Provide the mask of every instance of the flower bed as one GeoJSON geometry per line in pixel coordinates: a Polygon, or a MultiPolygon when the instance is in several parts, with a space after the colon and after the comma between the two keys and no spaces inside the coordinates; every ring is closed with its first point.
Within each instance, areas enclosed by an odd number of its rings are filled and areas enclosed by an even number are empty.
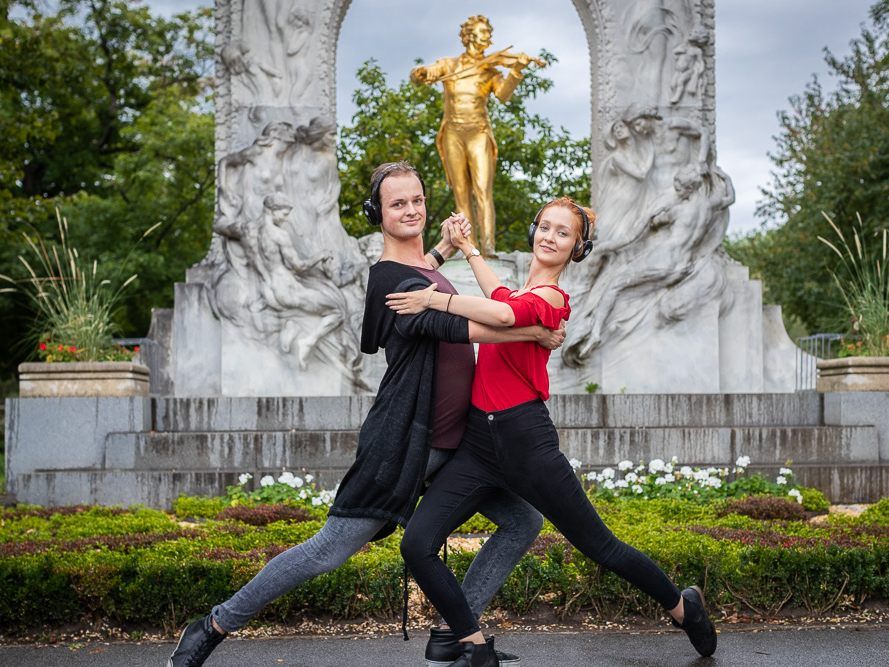
{"type": "MultiPolygon", "coordinates": [[[[246,477],[223,498],[181,498],[172,513],[136,508],[129,510],[82,507],[47,509],[24,507],[0,512],[0,630],[7,633],[101,618],[118,625],[137,624],[173,629],[231,595],[275,555],[314,534],[321,525],[331,493],[321,492],[311,481],[288,473],[251,491],[246,477]]],[[[644,499],[630,487],[631,498],[590,488],[600,514],[617,535],[652,556],[680,585],[703,584],[713,605],[726,614],[745,612],[769,616],[789,605],[818,613],[836,607],[846,608],[889,597],[889,499],[885,499],[857,518],[829,515],[816,524],[806,520],[754,518],[778,511],[774,496],[744,504],[727,498],[671,497],[644,499]]],[[[510,613],[525,614],[540,605],[549,605],[561,618],[588,609],[608,618],[636,613],[655,618],[662,613],[652,601],[578,553],[548,524],[492,604],[510,613]]],[[[338,570],[312,580],[269,606],[257,621],[285,621],[302,615],[353,618],[371,616],[397,618],[400,609],[402,564],[398,550],[400,532],[362,550],[338,570]]],[[[452,548],[449,563],[461,577],[475,553],[452,548]]],[[[491,528],[477,517],[461,527],[461,531],[491,528]]],[[[773,484],[750,475],[746,484],[773,484]]],[[[799,504],[781,485],[781,497],[799,504]]]]}

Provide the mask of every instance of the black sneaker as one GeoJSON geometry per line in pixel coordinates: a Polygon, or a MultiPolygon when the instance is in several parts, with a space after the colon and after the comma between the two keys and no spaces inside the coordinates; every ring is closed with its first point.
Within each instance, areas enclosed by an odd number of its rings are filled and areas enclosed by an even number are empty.
{"type": "MultiPolygon", "coordinates": [[[[462,656],[462,646],[450,629],[431,628],[430,635],[425,651],[426,667],[446,667],[462,656]]],[[[520,667],[522,663],[521,658],[515,655],[499,651],[495,651],[499,664],[504,667],[520,667]]]]}
{"type": "Polygon", "coordinates": [[[209,615],[190,623],[183,631],[176,648],[168,660],[167,667],[200,667],[215,648],[224,639],[226,635],[217,631],[213,626],[209,615]]]}
{"type": "Polygon", "coordinates": [[[475,644],[467,642],[461,644],[462,654],[456,661],[450,663],[449,667],[499,667],[499,662],[494,649],[494,641],[493,637],[488,637],[485,644],[475,644]]]}
{"type": "Polygon", "coordinates": [[[700,588],[695,585],[682,591],[681,595],[684,601],[684,619],[682,625],[673,620],[675,626],[684,630],[688,636],[692,644],[699,654],[704,657],[709,657],[715,652],[717,645],[717,635],[714,627],[707,614],[703,594],[700,588]]]}

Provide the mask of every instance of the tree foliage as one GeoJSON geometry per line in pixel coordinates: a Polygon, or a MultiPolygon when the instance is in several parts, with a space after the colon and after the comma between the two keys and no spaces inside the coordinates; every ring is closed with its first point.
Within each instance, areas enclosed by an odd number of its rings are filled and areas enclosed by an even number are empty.
{"type": "MultiPolygon", "coordinates": [[[[404,80],[394,87],[387,86],[385,75],[376,62],[370,59],[357,72],[359,87],[352,96],[357,109],[349,125],[341,129],[339,147],[340,175],[342,184],[341,213],[343,224],[351,234],[360,235],[373,231],[361,214],[361,203],[367,196],[371,173],[376,165],[382,162],[404,159],[411,161],[423,175],[427,190],[429,221],[439,221],[451,212],[455,204],[447,184],[435,142],[443,111],[441,90],[436,86],[416,85],[404,80]]],[[[489,103],[489,113],[498,147],[498,160],[494,191],[497,220],[496,244],[499,251],[525,248],[528,225],[541,203],[552,196],[565,194],[581,201],[589,201],[591,157],[589,139],[573,140],[565,128],[555,129],[548,120],[527,110],[528,101],[552,88],[552,81],[534,71],[529,71],[507,104],[492,99],[489,103]]],[[[427,228],[428,241],[437,235],[437,226],[431,223],[427,228]]],[[[556,61],[552,54],[543,51],[540,56],[548,62],[556,61]]]]}
{"type": "MultiPolygon", "coordinates": [[[[832,251],[817,240],[817,236],[834,237],[823,211],[850,237],[858,213],[864,222],[863,234],[869,239],[889,224],[889,0],[882,0],[871,7],[871,22],[850,45],[851,53],[842,59],[825,50],[825,59],[831,73],[837,78],[837,89],[827,93],[815,77],[801,95],[790,98],[790,110],[779,113],[780,128],[775,152],[770,155],[774,165],[772,182],[764,191],[757,213],[764,225],[758,232],[726,242],[728,251],[764,280],[767,300],[782,304],[787,316],[798,319],[810,331],[845,331],[849,325],[841,294],[831,276],[832,269],[845,278],[832,251]]],[[[877,249],[879,241],[869,244],[877,249]]]]}
{"type": "MultiPolygon", "coordinates": [[[[208,74],[212,71],[212,23],[209,9],[168,18],[153,16],[145,5],[121,0],[60,0],[50,3],[27,0],[10,3],[0,19],[0,273],[22,275],[15,256],[22,251],[22,232],[54,237],[56,206],[70,222],[70,242],[81,254],[95,259],[110,272],[120,273],[118,264],[145,230],[159,222],[160,228],[132,254],[125,272],[139,274],[138,281],[132,285],[117,316],[120,335],[143,335],[147,329],[151,307],[172,303],[172,282],[183,279],[185,270],[207,251],[213,211],[213,121],[208,74]]],[[[4,299],[0,304],[0,345],[8,373],[25,353],[15,345],[24,338],[29,313],[22,303],[4,299]]]]}

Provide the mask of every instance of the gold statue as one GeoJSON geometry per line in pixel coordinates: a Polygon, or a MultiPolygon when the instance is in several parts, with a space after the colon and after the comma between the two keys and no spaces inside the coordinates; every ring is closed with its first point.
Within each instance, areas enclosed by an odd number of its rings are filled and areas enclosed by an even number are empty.
{"type": "Polygon", "coordinates": [[[493,186],[497,154],[497,149],[487,110],[488,97],[492,91],[501,102],[507,102],[523,77],[522,70],[532,62],[542,67],[546,62],[523,53],[510,53],[507,48],[486,56],[484,52],[491,44],[492,28],[487,16],[470,16],[461,26],[460,37],[466,51],[457,57],[440,59],[429,65],[415,67],[410,74],[412,82],[419,84],[444,83],[444,114],[436,142],[449,185],[454,193],[457,211],[465,214],[472,222],[473,243],[487,256],[494,255],[495,214],[493,198],[493,186]],[[510,68],[505,78],[497,67],[510,68]]]}

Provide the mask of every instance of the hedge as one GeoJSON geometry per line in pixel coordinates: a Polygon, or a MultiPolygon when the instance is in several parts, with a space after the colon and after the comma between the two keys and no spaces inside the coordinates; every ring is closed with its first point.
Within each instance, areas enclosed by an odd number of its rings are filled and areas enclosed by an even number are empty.
{"type": "MultiPolygon", "coordinates": [[[[237,591],[270,558],[313,535],[321,525],[323,507],[299,512],[279,504],[246,505],[234,513],[218,502],[183,499],[176,505],[179,515],[141,508],[129,510],[79,507],[48,510],[26,507],[0,512],[0,631],[10,633],[101,618],[118,625],[141,624],[172,630],[237,591]]],[[[750,502],[732,505],[727,501],[704,503],[675,499],[597,501],[598,511],[618,536],[653,557],[679,585],[704,584],[710,603],[726,612],[746,610],[767,617],[789,605],[815,612],[889,598],[889,498],[882,501],[857,518],[830,516],[817,525],[808,521],[753,518],[781,507],[752,508],[750,502]]],[[[492,605],[522,615],[543,604],[564,617],[586,609],[610,618],[633,614],[656,618],[663,614],[650,599],[579,554],[549,524],[513,573],[492,605]]],[[[402,566],[397,534],[365,548],[339,569],[304,584],[266,608],[259,620],[287,621],[301,615],[358,618],[369,616],[397,619],[400,611],[402,566]]],[[[452,548],[448,563],[461,577],[475,554],[452,548]]],[[[484,523],[478,517],[460,530],[484,523]]]]}

